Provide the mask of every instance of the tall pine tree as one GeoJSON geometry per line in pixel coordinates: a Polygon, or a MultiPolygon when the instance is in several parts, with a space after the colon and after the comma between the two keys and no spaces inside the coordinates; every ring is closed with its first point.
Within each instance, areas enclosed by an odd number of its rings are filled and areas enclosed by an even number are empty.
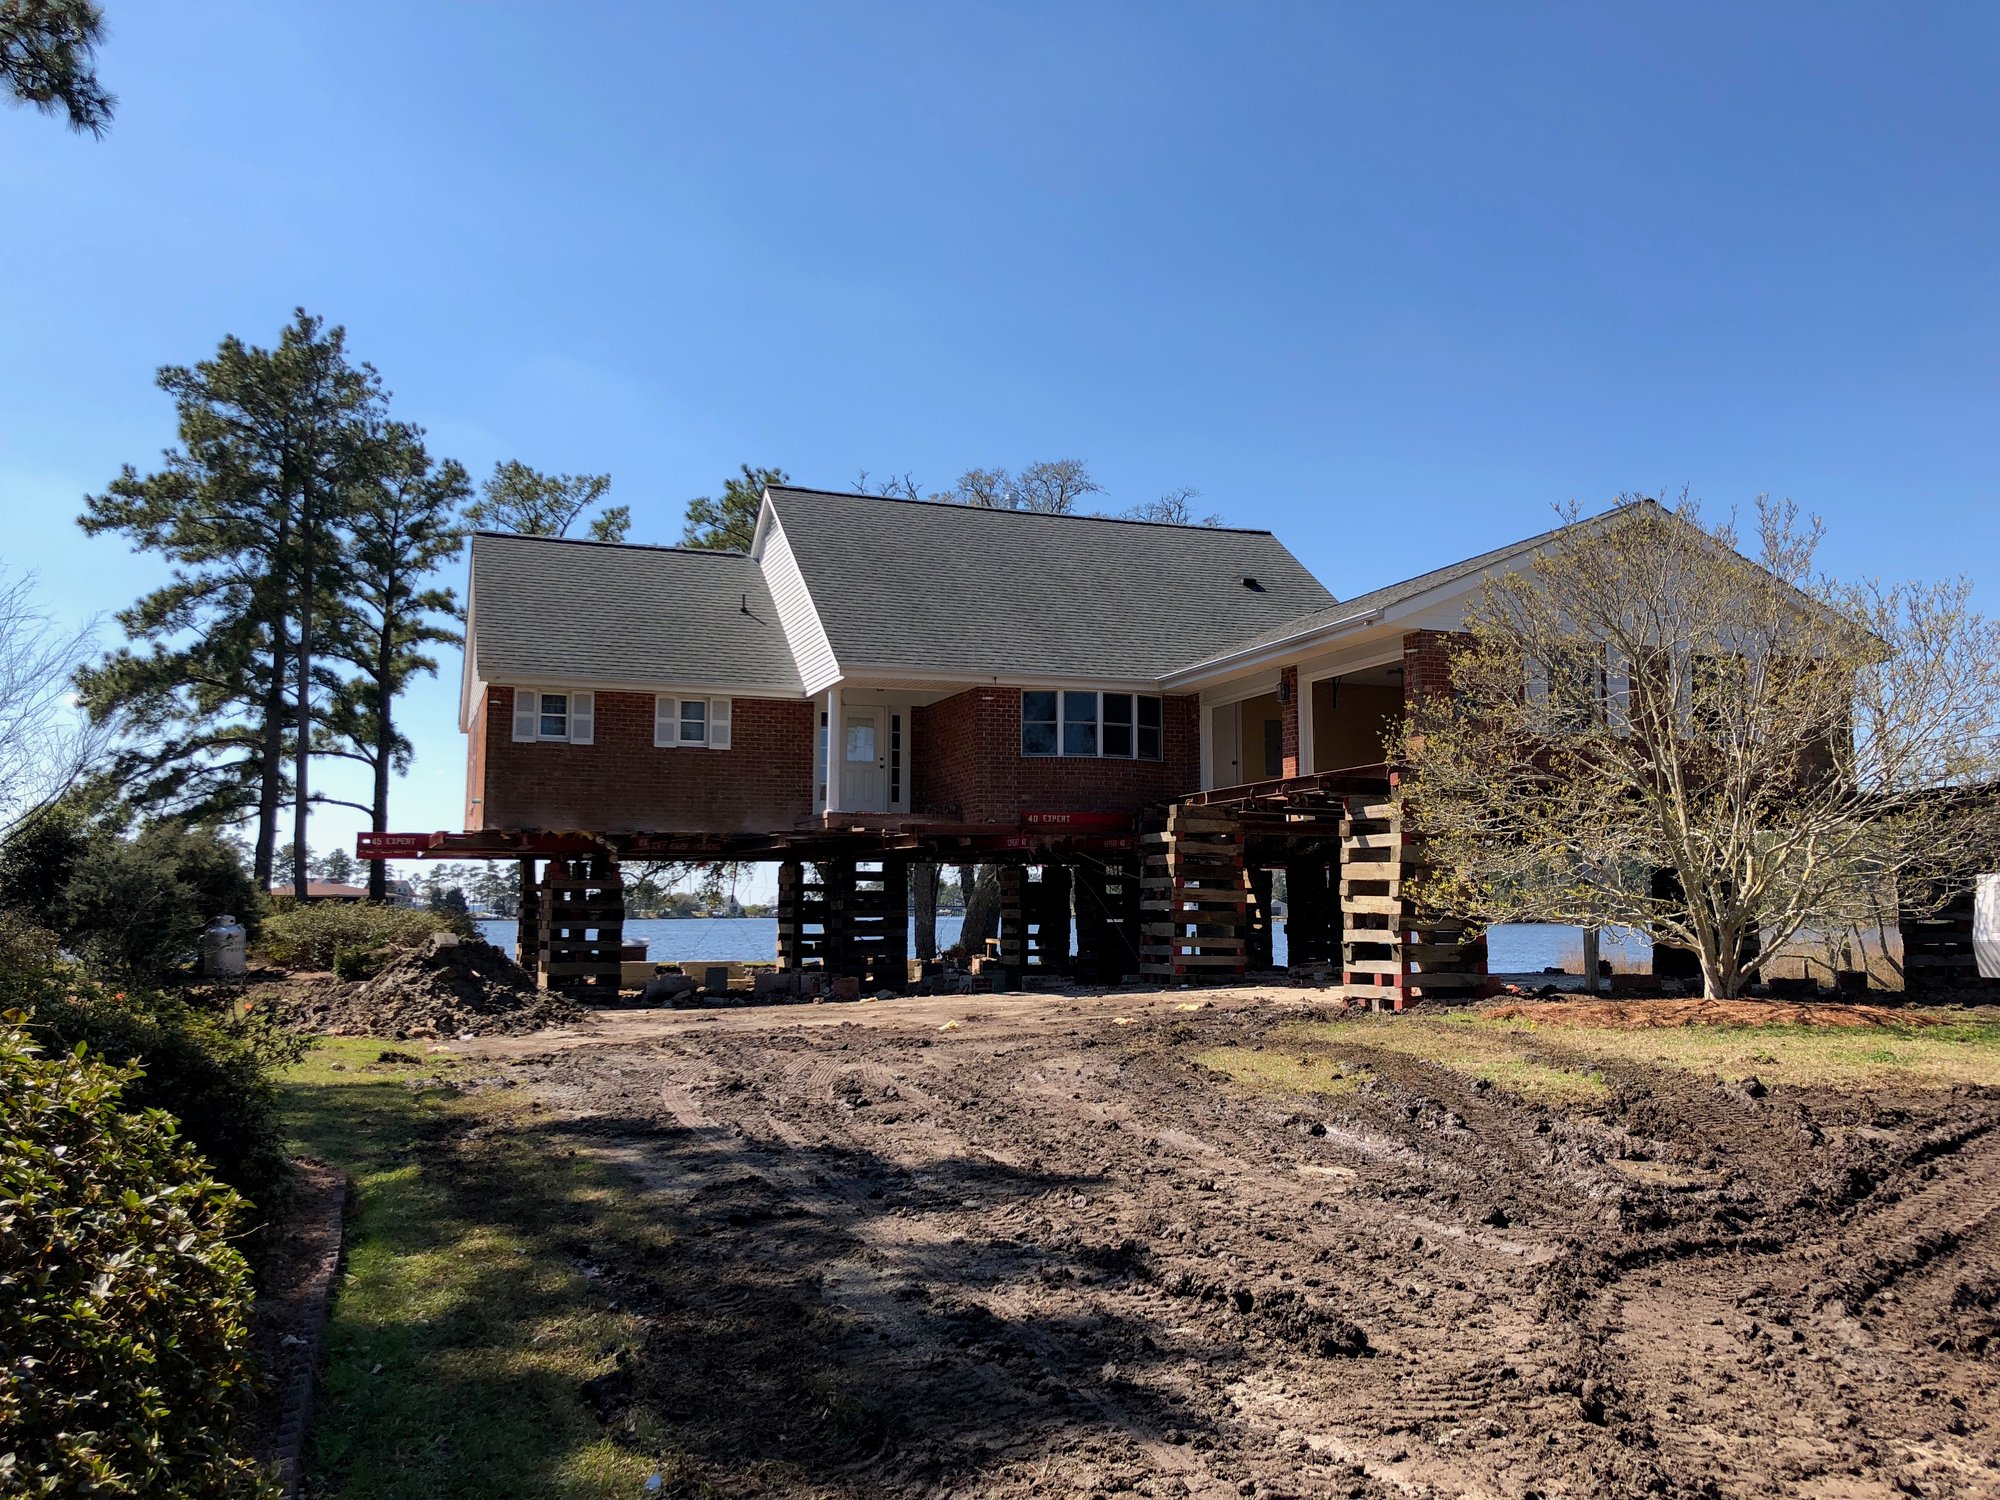
{"type": "MultiPolygon", "coordinates": [[[[380,470],[355,491],[346,526],[350,581],[328,647],[358,671],[336,692],[326,719],[330,753],[363,762],[371,772],[371,798],[365,808],[375,832],[387,830],[391,774],[407,769],[412,747],[394,722],[394,702],[413,676],[436,673],[438,663],[424,648],[461,642],[451,623],[459,613],[454,591],[431,582],[438,567],[458,554],[465,532],[459,511],[472,492],[466,471],[455,461],[434,462],[425,450],[421,429],[391,422],[378,448],[380,470]]],[[[387,898],[387,866],[379,860],[369,863],[369,897],[376,902],[387,898]]]]}
{"type": "Polygon", "coordinates": [[[128,464],[102,495],[88,497],[80,523],[87,533],[117,532],[174,564],[172,580],[117,616],[133,644],[79,674],[80,695],[94,719],[116,721],[140,741],[120,758],[138,800],[156,808],[164,796],[207,816],[240,817],[255,807],[255,878],[267,885],[273,874],[280,811],[288,793],[295,807],[293,882],[303,891],[315,718],[332,685],[318,654],[320,627],[346,582],[343,527],[367,478],[380,471],[383,392],[373,368],[348,362],[343,332],[299,310],[273,350],[249,346],[231,335],[206,362],[162,369],[157,382],[175,400],[180,442],[157,472],[143,476],[128,464]]]}

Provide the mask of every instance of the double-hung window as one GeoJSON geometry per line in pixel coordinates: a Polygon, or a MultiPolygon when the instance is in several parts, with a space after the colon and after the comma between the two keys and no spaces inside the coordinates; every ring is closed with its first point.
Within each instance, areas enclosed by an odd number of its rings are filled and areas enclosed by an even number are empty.
{"type": "Polygon", "coordinates": [[[588,745],[594,741],[594,693],[589,691],[555,690],[524,686],[514,688],[512,738],[516,742],[559,742],[588,745]]]}
{"type": "Polygon", "coordinates": [[[731,742],[731,700],[724,698],[685,698],[657,695],[655,705],[654,743],[657,748],[693,748],[728,749],[731,742]]]}
{"type": "Polygon", "coordinates": [[[1022,693],[1022,754],[1027,757],[1079,757],[1158,760],[1162,758],[1162,702],[1158,697],[1113,692],[1036,690],[1022,693]]]}
{"type": "Polygon", "coordinates": [[[568,740],[568,694],[542,693],[539,697],[539,723],[538,736],[545,739],[568,740]]]}

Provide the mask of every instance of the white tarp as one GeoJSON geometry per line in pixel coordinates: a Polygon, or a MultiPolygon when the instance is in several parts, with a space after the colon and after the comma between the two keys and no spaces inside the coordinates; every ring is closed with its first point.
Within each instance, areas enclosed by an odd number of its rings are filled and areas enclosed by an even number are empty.
{"type": "Polygon", "coordinates": [[[2000,873],[1989,873],[1978,876],[1974,907],[1973,936],[1978,972],[1982,978],[2000,979],[2000,873]]]}

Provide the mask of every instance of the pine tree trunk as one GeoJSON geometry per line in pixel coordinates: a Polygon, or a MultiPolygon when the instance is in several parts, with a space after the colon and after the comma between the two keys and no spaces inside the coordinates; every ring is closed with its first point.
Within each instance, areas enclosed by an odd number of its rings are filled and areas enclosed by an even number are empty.
{"type": "MultiPolygon", "coordinates": [[[[390,686],[392,674],[392,638],[389,605],[383,607],[374,676],[377,708],[371,805],[371,828],[378,833],[387,831],[390,781],[394,741],[390,686]]],[[[371,862],[368,889],[370,902],[386,902],[386,863],[378,859],[371,862]]]]}
{"type": "Polygon", "coordinates": [[[1586,992],[1595,995],[1601,990],[1600,963],[1600,929],[1585,926],[1582,930],[1583,973],[1586,992]]]}
{"type": "Polygon", "coordinates": [[[306,900],[308,889],[309,760],[311,745],[311,677],[314,588],[313,518],[309,488],[302,516],[302,559],[299,581],[300,616],[297,655],[296,717],[295,724],[293,879],[297,899],[306,900]]]}
{"type": "Polygon", "coordinates": [[[286,669],[289,653],[289,612],[282,572],[290,538],[288,519],[279,518],[271,567],[278,580],[269,626],[271,633],[271,667],[264,694],[257,836],[252,872],[260,892],[271,890],[275,881],[276,833],[281,802],[283,763],[283,739],[286,704],[286,669]]]}
{"type": "Polygon", "coordinates": [[[286,710],[285,669],[288,655],[285,644],[288,636],[282,615],[273,621],[274,651],[269,687],[264,697],[257,836],[252,872],[260,891],[272,889],[275,879],[276,835],[281,798],[284,751],[283,741],[286,710]]]}

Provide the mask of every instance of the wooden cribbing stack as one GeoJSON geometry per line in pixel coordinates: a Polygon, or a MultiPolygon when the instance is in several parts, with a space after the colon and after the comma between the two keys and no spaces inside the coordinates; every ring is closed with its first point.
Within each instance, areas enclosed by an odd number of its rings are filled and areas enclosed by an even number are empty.
{"type": "Polygon", "coordinates": [[[1139,975],[1139,878],[1136,865],[1124,856],[1110,856],[1079,863],[1073,875],[1078,977],[1094,983],[1116,984],[1139,975]]]}
{"type": "Polygon", "coordinates": [[[999,962],[1008,972],[1017,978],[1026,970],[1028,955],[1027,912],[1028,904],[1026,867],[1007,864],[999,869],[999,907],[996,930],[999,962]]]}
{"type": "Polygon", "coordinates": [[[827,896],[816,866],[797,861],[786,861],[779,864],[777,884],[777,958],[781,971],[795,971],[824,968],[826,953],[827,896]]]}
{"type": "Polygon", "coordinates": [[[1167,811],[1164,828],[1141,834],[1141,975],[1179,982],[1230,982],[1241,978],[1246,967],[1250,937],[1248,916],[1253,892],[1245,868],[1243,827],[1238,816],[1218,809],[1177,805],[1167,811]]]}
{"type": "Polygon", "coordinates": [[[569,992],[599,990],[615,994],[620,986],[624,912],[622,876],[615,861],[604,855],[550,860],[539,884],[536,977],[541,988],[569,992]]]}
{"type": "Polygon", "coordinates": [[[1000,868],[999,959],[1016,976],[1029,972],[1052,974],[1066,972],[1070,967],[1072,873],[1067,866],[1053,864],[1041,866],[1008,865],[1000,868]]]}
{"type": "Polygon", "coordinates": [[[1907,910],[1899,911],[1905,994],[1927,994],[1941,999],[2000,997],[2000,981],[1980,978],[1973,941],[1976,895],[1974,886],[1968,881],[1952,891],[1951,899],[1935,913],[1917,917],[1907,910]]]}
{"type": "Polygon", "coordinates": [[[829,861],[820,867],[825,893],[825,963],[830,974],[856,976],[874,985],[901,990],[907,982],[909,903],[909,874],[907,861],[886,859],[877,861],[829,861]]]}
{"type": "Polygon", "coordinates": [[[1468,938],[1469,925],[1456,919],[1420,917],[1413,909],[1406,886],[1424,867],[1422,844],[1395,801],[1355,796],[1340,827],[1343,975],[1346,998],[1366,1001],[1372,1010],[1401,1010],[1413,1000],[1469,1001],[1476,998],[1487,974],[1485,941],[1468,938]]]}

